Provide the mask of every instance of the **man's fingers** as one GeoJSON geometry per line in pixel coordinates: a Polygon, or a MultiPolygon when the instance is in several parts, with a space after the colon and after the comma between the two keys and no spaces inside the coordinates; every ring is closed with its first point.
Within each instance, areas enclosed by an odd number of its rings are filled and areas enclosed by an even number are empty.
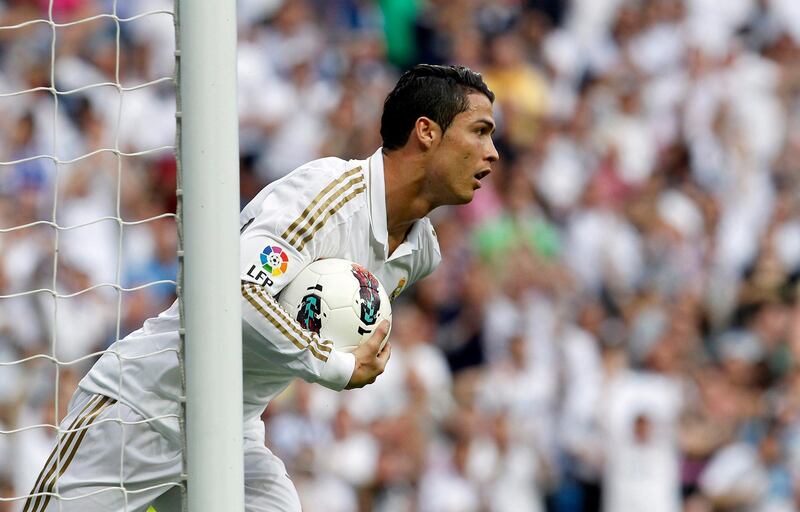
{"type": "Polygon", "coordinates": [[[388,360],[391,354],[391,342],[387,341],[387,342],[381,351],[377,354],[378,359],[382,360],[385,364],[388,360]]]}
{"type": "Polygon", "coordinates": [[[380,333],[380,338],[381,340],[385,337],[389,330],[390,324],[388,320],[383,320],[378,326],[376,330],[376,334],[380,333]]]}
{"type": "Polygon", "coordinates": [[[390,323],[384,319],[377,327],[367,342],[357,348],[354,352],[356,359],[356,367],[349,383],[346,388],[348,389],[359,388],[369,384],[373,383],[376,379],[384,370],[391,353],[391,347],[388,341],[381,349],[381,344],[386,338],[390,328],[390,323]]]}
{"type": "Polygon", "coordinates": [[[389,330],[390,325],[388,320],[383,320],[377,327],[375,331],[367,342],[374,345],[374,351],[377,352],[380,345],[386,336],[389,330]]]}

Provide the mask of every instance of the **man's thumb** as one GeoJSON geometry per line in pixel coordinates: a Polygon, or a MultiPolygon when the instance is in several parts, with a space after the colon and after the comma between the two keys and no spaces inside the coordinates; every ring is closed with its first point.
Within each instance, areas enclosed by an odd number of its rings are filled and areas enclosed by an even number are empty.
{"type": "Polygon", "coordinates": [[[385,338],[389,331],[390,324],[388,320],[383,320],[377,327],[372,337],[371,341],[377,345],[380,345],[385,338]]]}

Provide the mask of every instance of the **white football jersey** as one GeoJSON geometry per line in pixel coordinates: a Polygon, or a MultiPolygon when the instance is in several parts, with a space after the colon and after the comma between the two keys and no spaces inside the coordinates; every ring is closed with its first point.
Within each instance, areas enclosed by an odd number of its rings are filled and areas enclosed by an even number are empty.
{"type": "MultiPolygon", "coordinates": [[[[389,249],[382,149],[365,160],[319,159],[304,165],[266,187],[241,212],[241,270],[243,306],[243,399],[245,420],[259,417],[270,401],[296,377],[337,390],[343,389],[351,377],[355,362],[353,354],[332,350],[332,343],[305,329],[273,299],[306,265],[320,258],[340,258],[353,261],[367,268],[378,278],[392,298],[434,270],[441,260],[438,244],[429,219],[423,218],[415,222],[403,243],[390,256],[389,249]]],[[[167,311],[146,321],[142,328],[111,346],[79,384],[87,392],[106,395],[119,400],[146,417],[178,414],[181,389],[177,352],[179,345],[179,320],[177,303],[167,311]]],[[[171,436],[178,436],[174,421],[153,421],[153,426],[171,436]]]]}

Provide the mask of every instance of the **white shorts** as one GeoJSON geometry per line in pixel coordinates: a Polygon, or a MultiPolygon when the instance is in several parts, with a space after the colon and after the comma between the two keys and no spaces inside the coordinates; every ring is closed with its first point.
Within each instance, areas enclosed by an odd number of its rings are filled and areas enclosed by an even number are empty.
{"type": "MultiPolygon", "coordinates": [[[[23,508],[23,512],[110,512],[114,511],[145,512],[151,504],[160,512],[180,512],[182,499],[182,460],[180,448],[152,428],[149,423],[123,424],[118,421],[141,422],[144,418],[127,406],[103,395],[94,395],[78,390],[72,400],[69,412],[60,425],[65,431],[45,464],[23,508]]],[[[301,508],[296,490],[279,458],[264,446],[263,425],[260,430],[252,425],[247,426],[244,443],[245,508],[247,512],[299,512],[301,508]]]]}

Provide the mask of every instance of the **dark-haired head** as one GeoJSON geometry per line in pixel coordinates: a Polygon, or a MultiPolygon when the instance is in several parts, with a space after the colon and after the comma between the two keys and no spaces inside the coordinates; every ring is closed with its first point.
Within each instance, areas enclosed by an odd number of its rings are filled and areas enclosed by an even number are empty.
{"type": "Polygon", "coordinates": [[[468,94],[483,94],[493,103],[494,95],[483,81],[481,75],[464,66],[447,66],[419,64],[403,74],[396,85],[385,100],[380,130],[384,150],[393,150],[404,146],[418,118],[426,117],[437,123],[444,133],[455,117],[469,108],[468,94]]]}

